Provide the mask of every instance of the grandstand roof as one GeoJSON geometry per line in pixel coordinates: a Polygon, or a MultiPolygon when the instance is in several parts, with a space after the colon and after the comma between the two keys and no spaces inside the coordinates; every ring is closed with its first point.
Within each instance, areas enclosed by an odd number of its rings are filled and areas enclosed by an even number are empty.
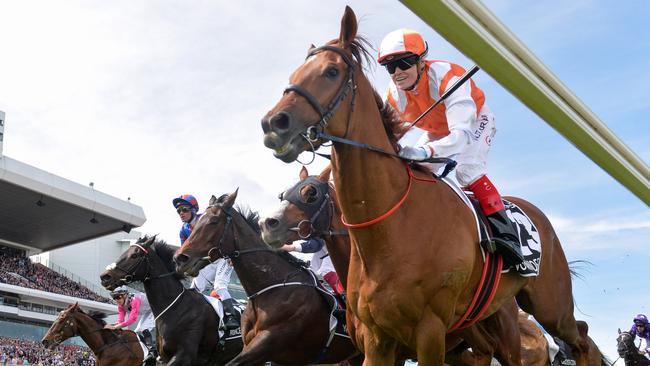
{"type": "Polygon", "coordinates": [[[131,203],[100,192],[89,186],[84,186],[0,154],[0,230],[0,244],[38,251],[46,251],[102,236],[123,230],[129,232],[132,228],[141,226],[146,220],[143,209],[131,203]]]}

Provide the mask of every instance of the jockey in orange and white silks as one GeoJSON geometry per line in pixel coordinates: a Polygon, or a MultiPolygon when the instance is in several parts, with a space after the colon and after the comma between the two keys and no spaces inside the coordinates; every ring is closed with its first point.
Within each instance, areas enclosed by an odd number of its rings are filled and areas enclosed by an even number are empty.
{"type": "MultiPolygon", "coordinates": [[[[472,192],[489,220],[494,233],[494,242],[508,264],[513,265],[523,262],[523,257],[515,228],[507,218],[501,196],[487,176],[487,157],[492,139],[496,132],[495,117],[487,105],[484,92],[470,79],[425,116],[416,127],[412,127],[399,141],[401,157],[415,161],[433,157],[447,157],[457,161],[456,176],[459,183],[472,192]]],[[[378,62],[386,68],[391,77],[384,99],[398,112],[402,120],[409,123],[416,119],[440,98],[466,72],[461,66],[447,61],[425,60],[428,46],[419,32],[408,29],[399,29],[388,34],[383,40],[379,49],[378,62]]]]}

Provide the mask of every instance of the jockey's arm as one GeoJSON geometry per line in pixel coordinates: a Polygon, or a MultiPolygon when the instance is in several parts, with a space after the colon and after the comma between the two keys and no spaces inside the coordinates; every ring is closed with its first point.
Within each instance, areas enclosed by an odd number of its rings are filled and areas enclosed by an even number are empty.
{"type": "Polygon", "coordinates": [[[471,142],[471,128],[476,119],[477,113],[476,105],[470,94],[471,90],[467,82],[445,100],[445,113],[450,133],[446,136],[428,143],[434,152],[434,156],[439,156],[446,157],[462,153],[471,142]]]}
{"type": "Polygon", "coordinates": [[[122,328],[130,325],[134,323],[137,319],[139,314],[139,310],[141,302],[140,298],[138,296],[134,296],[132,300],[131,301],[131,311],[128,318],[124,321],[122,321],[117,324],[116,325],[122,328]]]}
{"type": "Polygon", "coordinates": [[[315,253],[322,249],[325,244],[323,240],[319,238],[310,238],[309,240],[298,243],[293,243],[294,251],[304,253],[315,253]]]}

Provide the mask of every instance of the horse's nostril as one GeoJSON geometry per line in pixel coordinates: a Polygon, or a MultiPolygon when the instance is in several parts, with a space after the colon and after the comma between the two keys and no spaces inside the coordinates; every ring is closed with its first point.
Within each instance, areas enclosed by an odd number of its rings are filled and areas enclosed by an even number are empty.
{"type": "Polygon", "coordinates": [[[264,134],[266,134],[270,132],[270,123],[267,117],[264,117],[261,121],[261,123],[264,134]]]}
{"type": "Polygon", "coordinates": [[[270,228],[274,228],[278,226],[279,222],[277,219],[272,218],[268,218],[265,220],[265,224],[270,228]]]}
{"type": "Polygon", "coordinates": [[[107,274],[104,274],[100,276],[100,280],[105,281],[106,281],[110,280],[111,276],[107,274]]]}
{"type": "Polygon", "coordinates": [[[183,263],[187,262],[189,258],[187,255],[183,254],[177,254],[174,258],[174,260],[178,263],[183,263]]]}
{"type": "Polygon", "coordinates": [[[282,111],[275,114],[270,120],[270,124],[271,128],[275,130],[279,130],[283,131],[289,129],[290,125],[290,117],[288,113],[282,111]]]}

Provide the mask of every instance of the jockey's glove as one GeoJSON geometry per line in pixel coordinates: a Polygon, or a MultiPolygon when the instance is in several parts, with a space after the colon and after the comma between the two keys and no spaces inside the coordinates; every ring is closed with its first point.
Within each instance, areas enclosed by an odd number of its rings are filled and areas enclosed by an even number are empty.
{"type": "Polygon", "coordinates": [[[405,146],[400,149],[398,155],[403,158],[409,160],[418,161],[423,160],[432,157],[432,151],[429,147],[425,146],[409,147],[411,146],[405,146]]]}

